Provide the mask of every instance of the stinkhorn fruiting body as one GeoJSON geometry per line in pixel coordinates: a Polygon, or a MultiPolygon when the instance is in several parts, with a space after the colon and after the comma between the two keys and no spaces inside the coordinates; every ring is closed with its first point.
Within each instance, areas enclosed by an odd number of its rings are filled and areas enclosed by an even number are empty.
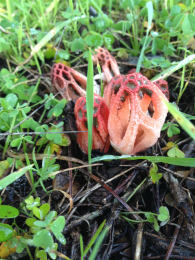
{"type": "MultiPolygon", "coordinates": [[[[167,98],[169,101],[169,92],[168,83],[167,81],[163,79],[158,79],[160,80],[157,80],[153,82],[163,93],[167,98]]],[[[127,74],[131,74],[136,72],[136,68],[131,68],[133,69],[129,70],[127,74]]]]}
{"type": "Polygon", "coordinates": [[[120,73],[119,68],[115,59],[109,52],[109,51],[105,49],[100,47],[101,48],[95,49],[96,53],[97,54],[93,55],[93,62],[97,64],[98,63],[100,64],[102,68],[102,72],[104,73],[104,82],[105,84],[109,83],[111,79],[115,76],[120,75],[120,73]]]}
{"type": "MultiPolygon", "coordinates": [[[[96,95],[94,98],[94,107],[93,120],[92,137],[93,135],[92,142],[92,150],[99,150],[104,153],[108,151],[110,144],[108,131],[107,124],[108,126],[108,121],[109,111],[107,106],[102,98],[96,95]]],[[[88,152],[88,135],[87,120],[86,99],[85,97],[80,97],[76,102],[74,110],[74,112],[76,120],[77,130],[80,131],[85,131],[83,132],[78,132],[77,135],[77,142],[80,148],[83,152],[87,154],[88,152]]]]}
{"type": "Polygon", "coordinates": [[[61,95],[64,98],[68,100],[75,100],[79,98],[81,96],[86,96],[86,92],[85,90],[86,88],[87,78],[83,75],[77,71],[61,63],[56,63],[52,68],[51,75],[52,83],[53,85],[61,95]]]}
{"type": "Polygon", "coordinates": [[[131,74],[136,72],[136,68],[133,68],[129,70],[127,74],[131,74]]]}
{"type": "MultiPolygon", "coordinates": [[[[127,75],[121,75],[115,58],[104,48],[98,48],[93,58],[94,63],[98,64],[102,67],[104,86],[105,84],[104,95],[104,99],[95,94],[94,101],[93,128],[93,138],[92,149],[106,153],[111,143],[115,150],[122,154],[126,154],[133,155],[154,145],[159,137],[161,129],[165,120],[167,113],[167,108],[162,99],[169,99],[169,93],[167,81],[161,79],[153,83],[140,73],[136,73],[135,69],[130,70],[127,75]]],[[[86,95],[86,90],[87,79],[84,75],[61,63],[56,63],[52,69],[51,74],[53,86],[58,90],[63,98],[76,101],[74,112],[77,128],[80,131],[77,135],[77,141],[82,151],[87,154],[88,152],[88,130],[87,126],[86,95]]]]}
{"type": "Polygon", "coordinates": [[[161,129],[165,120],[168,111],[166,106],[162,100],[165,96],[159,88],[140,73],[133,73],[125,76],[121,75],[113,78],[107,86],[104,92],[104,99],[109,108],[108,130],[110,137],[110,141],[115,150],[122,154],[126,154],[133,155],[154,145],[159,137],[161,129]]]}
{"type": "Polygon", "coordinates": [[[156,81],[154,81],[154,83],[163,93],[167,98],[169,101],[169,93],[168,82],[166,80],[160,79],[156,81]]]}

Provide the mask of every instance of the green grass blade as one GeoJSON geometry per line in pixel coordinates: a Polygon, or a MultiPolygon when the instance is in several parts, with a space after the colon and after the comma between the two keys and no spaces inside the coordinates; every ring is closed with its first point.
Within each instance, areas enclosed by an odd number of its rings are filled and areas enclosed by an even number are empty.
{"type": "Polygon", "coordinates": [[[97,238],[101,232],[104,226],[105,226],[106,220],[104,220],[100,225],[97,230],[93,236],[90,240],[84,251],[84,256],[86,255],[91,248],[95,242],[97,238]]]}
{"type": "Polygon", "coordinates": [[[108,160],[108,161],[113,160],[119,160],[123,159],[128,160],[147,160],[154,163],[165,163],[173,165],[189,167],[195,167],[195,159],[193,158],[177,158],[162,156],[137,156],[123,155],[119,156],[109,155],[106,155],[102,156],[93,158],[91,162],[94,163],[96,162],[108,160]]]}
{"type": "Polygon", "coordinates": [[[89,50],[88,64],[87,79],[86,99],[87,115],[88,134],[88,162],[91,163],[91,159],[92,143],[92,137],[93,119],[93,109],[94,97],[93,78],[93,64],[91,50],[89,50]]]}
{"type": "Polygon", "coordinates": [[[9,185],[15,181],[23,175],[28,171],[32,169],[33,168],[33,164],[30,165],[25,167],[20,169],[20,170],[17,171],[12,173],[0,180],[0,190],[4,189],[5,188],[9,185]]]}
{"type": "Polygon", "coordinates": [[[95,260],[99,249],[106,235],[110,228],[110,226],[106,226],[104,230],[103,230],[99,236],[99,237],[96,242],[90,256],[89,255],[89,260],[95,260]]]}
{"type": "Polygon", "coordinates": [[[145,40],[140,54],[137,65],[136,70],[136,72],[140,72],[141,65],[143,60],[144,54],[146,47],[148,39],[148,36],[152,25],[153,13],[153,5],[151,1],[148,1],[146,5],[148,13],[148,24],[145,40]]]}
{"type": "Polygon", "coordinates": [[[150,2],[147,2],[146,7],[147,7],[148,15],[148,29],[147,27],[148,33],[152,27],[153,12],[153,6],[152,1],[148,1],[150,2]]]}
{"type": "Polygon", "coordinates": [[[31,57],[35,54],[43,47],[63,28],[69,24],[75,21],[80,21],[78,20],[82,19],[86,17],[85,15],[77,17],[76,17],[60,23],[49,31],[39,42],[39,43],[35,45],[32,49],[30,57],[31,55],[31,57]]]}
{"type": "Polygon", "coordinates": [[[10,21],[14,20],[12,18],[12,14],[11,1],[10,0],[6,0],[7,14],[9,22],[10,21]]]}
{"type": "Polygon", "coordinates": [[[43,47],[61,30],[65,27],[69,25],[71,23],[75,21],[79,21],[79,20],[87,17],[85,15],[81,15],[83,16],[75,17],[73,18],[60,23],[49,31],[34,47],[32,47],[30,56],[23,62],[20,64],[18,66],[15,70],[14,73],[16,73],[18,71],[19,67],[29,62],[33,56],[37,54],[41,49],[43,47]]]}
{"type": "Polygon", "coordinates": [[[135,189],[134,189],[126,200],[127,203],[136,193],[141,187],[145,182],[146,181],[146,177],[139,185],[137,185],[135,189]]]}
{"type": "Polygon", "coordinates": [[[195,60],[195,54],[191,54],[193,55],[190,55],[181,61],[177,63],[169,68],[163,71],[160,74],[156,75],[153,79],[152,77],[152,81],[155,81],[159,79],[163,79],[166,78],[172,74],[176,71],[180,69],[186,65],[190,63],[195,60]]]}
{"type": "Polygon", "coordinates": [[[81,260],[85,259],[84,258],[84,253],[83,242],[83,238],[81,234],[80,236],[80,248],[81,256],[81,260]]]}
{"type": "Polygon", "coordinates": [[[104,13],[100,7],[99,8],[98,1],[90,0],[92,1],[90,1],[92,5],[96,10],[97,8],[98,13],[101,13],[99,14],[104,15],[104,13]]]}
{"type": "Polygon", "coordinates": [[[190,136],[195,140],[195,126],[180,112],[175,105],[164,100],[165,103],[168,108],[169,111],[180,125],[188,134],[190,136]]]}

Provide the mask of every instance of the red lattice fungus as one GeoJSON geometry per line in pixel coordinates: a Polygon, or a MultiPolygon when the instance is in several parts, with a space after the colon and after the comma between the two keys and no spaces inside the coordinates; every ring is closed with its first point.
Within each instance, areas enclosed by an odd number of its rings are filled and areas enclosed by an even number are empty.
{"type": "MultiPolygon", "coordinates": [[[[106,153],[109,148],[110,142],[116,151],[122,154],[135,154],[148,148],[154,145],[159,137],[161,129],[165,120],[167,113],[167,108],[162,99],[169,99],[169,93],[167,81],[161,79],[153,83],[140,73],[136,73],[134,68],[126,75],[121,75],[115,59],[105,48],[98,48],[93,58],[94,63],[98,63],[102,66],[102,70],[104,74],[104,84],[105,82],[104,99],[95,94],[94,100],[93,131],[93,142],[92,149],[96,149],[106,153]]],[[[86,85],[87,79],[84,75],[61,63],[57,63],[53,67],[51,72],[52,82],[54,86],[60,93],[63,98],[76,101],[74,112],[76,120],[77,127],[79,131],[86,131],[78,133],[77,141],[81,149],[84,153],[88,153],[88,135],[86,109],[86,85]]]]}
{"type": "Polygon", "coordinates": [[[153,82],[163,93],[167,98],[169,101],[169,90],[167,81],[162,79],[160,79],[158,80],[153,82]]]}
{"type": "MultiPolygon", "coordinates": [[[[108,130],[107,126],[108,122],[109,110],[102,97],[96,96],[94,98],[94,104],[93,125],[92,133],[93,137],[92,150],[99,150],[104,153],[108,151],[110,144],[108,130]]],[[[86,131],[84,132],[78,132],[77,135],[77,142],[80,148],[83,152],[87,154],[88,152],[88,138],[87,117],[86,102],[86,98],[84,97],[80,97],[76,102],[74,112],[76,120],[77,130],[80,131],[86,131]]]]}
{"type": "Polygon", "coordinates": [[[75,100],[79,98],[81,96],[86,96],[86,90],[85,92],[86,86],[87,78],[83,75],[75,70],[61,63],[56,63],[52,68],[51,75],[52,83],[53,85],[61,95],[64,98],[68,100],[75,100]]]}
{"type": "Polygon", "coordinates": [[[154,145],[159,137],[161,129],[165,120],[167,113],[167,108],[161,98],[166,98],[159,88],[140,73],[133,73],[125,76],[123,75],[113,78],[107,86],[104,92],[104,99],[109,108],[108,130],[110,137],[110,141],[115,150],[122,154],[127,154],[132,155],[144,150],[154,145]]]}
{"type": "Polygon", "coordinates": [[[114,76],[120,75],[120,73],[119,68],[115,59],[109,52],[109,51],[105,49],[100,47],[101,48],[95,49],[96,53],[97,54],[93,55],[93,62],[97,64],[98,63],[101,65],[103,73],[104,73],[104,81],[106,85],[114,76]]]}

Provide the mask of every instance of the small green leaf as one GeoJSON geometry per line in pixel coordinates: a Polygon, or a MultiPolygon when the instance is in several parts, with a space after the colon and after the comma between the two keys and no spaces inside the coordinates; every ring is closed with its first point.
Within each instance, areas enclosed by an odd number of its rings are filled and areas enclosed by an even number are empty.
{"type": "Polygon", "coordinates": [[[31,144],[35,144],[34,143],[32,140],[32,136],[26,136],[23,138],[27,143],[31,144]]]}
{"type": "Polygon", "coordinates": [[[42,230],[38,232],[34,235],[33,240],[34,246],[38,247],[38,248],[40,247],[46,250],[48,250],[52,247],[53,243],[53,239],[51,234],[48,230],[44,229],[45,230],[42,230]]]}
{"type": "Polygon", "coordinates": [[[58,55],[60,59],[69,60],[70,57],[70,53],[66,50],[59,50],[58,53],[58,55]]]}
{"type": "Polygon", "coordinates": [[[48,203],[44,203],[46,204],[41,205],[40,209],[42,212],[43,217],[45,217],[48,213],[50,209],[50,205],[48,203]]]}
{"type": "Polygon", "coordinates": [[[12,146],[10,147],[19,147],[21,145],[22,141],[22,139],[24,138],[21,137],[17,138],[13,140],[12,141],[10,145],[12,146]]]}
{"type": "Polygon", "coordinates": [[[188,16],[189,22],[191,26],[191,30],[194,31],[195,31],[195,15],[193,14],[189,14],[188,16]]]}
{"type": "Polygon", "coordinates": [[[8,103],[8,104],[12,106],[12,108],[14,108],[18,100],[18,97],[14,94],[11,93],[7,95],[6,98],[5,98],[8,103]]]}
{"type": "Polygon", "coordinates": [[[36,207],[40,206],[40,198],[38,197],[34,199],[33,196],[29,196],[26,200],[25,198],[26,207],[28,210],[32,210],[35,206],[36,207]]]}
{"type": "Polygon", "coordinates": [[[161,221],[165,221],[169,220],[170,217],[168,208],[163,206],[162,205],[159,209],[158,220],[161,221]]]}
{"type": "Polygon", "coordinates": [[[2,242],[6,241],[12,237],[14,233],[14,231],[10,225],[6,224],[4,224],[0,223],[0,242],[2,242]]]}
{"type": "Polygon", "coordinates": [[[181,158],[185,158],[185,154],[176,146],[172,148],[167,152],[168,157],[169,156],[170,157],[181,158]]]}
{"type": "Polygon", "coordinates": [[[148,222],[153,223],[154,223],[155,219],[154,214],[150,212],[145,212],[144,214],[148,222]]]}
{"type": "Polygon", "coordinates": [[[54,234],[56,238],[61,244],[65,245],[66,244],[66,240],[63,234],[58,232],[54,232],[56,233],[54,234]]]}
{"type": "Polygon", "coordinates": [[[158,181],[162,178],[162,174],[160,173],[158,173],[158,166],[154,163],[153,162],[153,167],[150,169],[149,174],[151,178],[153,183],[158,183],[158,181]]]}
{"type": "Polygon", "coordinates": [[[67,100],[65,99],[61,99],[63,100],[57,101],[57,104],[50,110],[48,114],[48,118],[52,117],[53,116],[57,117],[61,115],[63,112],[65,106],[67,102],[67,100]]]}
{"type": "Polygon", "coordinates": [[[47,48],[44,52],[44,56],[46,59],[50,59],[54,58],[54,57],[56,53],[56,51],[54,47],[51,47],[47,48]]]}
{"type": "Polygon", "coordinates": [[[29,228],[30,226],[31,228],[36,220],[35,218],[27,218],[25,222],[27,226],[28,224],[29,228]]]}
{"type": "Polygon", "coordinates": [[[103,40],[101,35],[97,34],[93,34],[95,35],[88,35],[85,39],[86,43],[91,47],[93,47],[97,48],[97,47],[102,45],[103,44],[103,40]]]}
{"type": "Polygon", "coordinates": [[[0,218],[14,218],[18,216],[19,214],[18,208],[17,210],[15,207],[14,207],[7,205],[0,205],[0,218]]]}
{"type": "Polygon", "coordinates": [[[52,134],[46,134],[46,138],[51,141],[52,141],[56,144],[60,144],[62,141],[62,134],[56,133],[54,132],[58,132],[62,130],[60,129],[52,129],[48,131],[52,132],[52,134]]]}
{"type": "Polygon", "coordinates": [[[41,259],[39,260],[47,260],[47,255],[45,251],[43,250],[38,250],[36,253],[36,257],[39,258],[41,259]]]}
{"type": "MultiPolygon", "coordinates": [[[[53,243],[52,247],[51,247],[49,251],[48,249],[48,253],[51,259],[56,259],[56,253],[55,252],[57,251],[58,245],[57,243],[53,243]]],[[[72,260],[68,258],[67,258],[67,260],[72,260]]]]}
{"type": "Polygon", "coordinates": [[[191,38],[190,33],[192,33],[191,23],[190,23],[189,19],[189,15],[187,14],[185,14],[184,17],[182,24],[182,29],[185,35],[186,33],[186,35],[189,34],[189,38],[191,38]]]}
{"type": "Polygon", "coordinates": [[[156,219],[155,217],[154,219],[154,230],[157,232],[159,232],[160,228],[157,220],[156,219]]]}
{"type": "Polygon", "coordinates": [[[81,38],[77,38],[79,39],[75,39],[71,44],[71,51],[73,52],[84,51],[85,47],[85,43],[83,39],[81,38]]]}
{"type": "Polygon", "coordinates": [[[55,211],[50,211],[48,215],[45,217],[45,221],[47,224],[48,226],[50,224],[57,215],[57,212],[55,211]]]}
{"type": "Polygon", "coordinates": [[[175,125],[170,125],[168,128],[167,133],[168,137],[171,137],[180,133],[180,129],[175,125]]]}
{"type": "Polygon", "coordinates": [[[107,49],[111,49],[112,47],[113,42],[114,44],[115,39],[113,35],[111,34],[105,34],[103,35],[104,45],[105,45],[107,49]]]}
{"type": "Polygon", "coordinates": [[[56,238],[64,245],[66,244],[66,240],[61,232],[63,231],[65,224],[65,218],[63,216],[59,216],[51,225],[51,229],[56,238]]]}
{"type": "Polygon", "coordinates": [[[11,166],[12,162],[8,160],[3,160],[5,161],[0,161],[0,179],[1,177],[2,176],[3,176],[8,168],[11,166]]]}
{"type": "Polygon", "coordinates": [[[70,137],[67,135],[63,134],[62,137],[62,144],[61,142],[60,146],[64,146],[65,147],[70,145],[71,143],[70,137]]]}
{"type": "Polygon", "coordinates": [[[14,241],[15,246],[16,250],[16,253],[20,253],[19,254],[23,252],[26,248],[27,244],[26,242],[27,240],[26,238],[22,238],[22,236],[19,240],[17,239],[19,238],[15,237],[11,240],[14,241]]]}
{"type": "Polygon", "coordinates": [[[41,210],[39,208],[35,207],[33,207],[32,212],[33,210],[33,215],[39,219],[42,220],[43,219],[43,215],[41,210]]]}
{"type": "Polygon", "coordinates": [[[32,118],[27,119],[29,120],[24,121],[21,125],[22,128],[28,128],[34,130],[38,127],[40,126],[40,124],[32,118]]]}
{"type": "Polygon", "coordinates": [[[55,234],[56,229],[58,232],[62,232],[65,226],[65,220],[64,216],[59,216],[51,225],[51,229],[54,234],[55,234]]]}
{"type": "Polygon", "coordinates": [[[39,139],[38,140],[36,143],[37,146],[41,146],[47,143],[48,141],[49,140],[45,137],[42,137],[39,139]]]}
{"type": "Polygon", "coordinates": [[[158,168],[157,164],[153,163],[153,167],[149,170],[151,171],[149,172],[156,173],[158,172],[158,168]]]}
{"type": "Polygon", "coordinates": [[[40,221],[36,220],[33,224],[34,224],[34,226],[42,228],[45,228],[49,225],[44,221],[40,221]]]}

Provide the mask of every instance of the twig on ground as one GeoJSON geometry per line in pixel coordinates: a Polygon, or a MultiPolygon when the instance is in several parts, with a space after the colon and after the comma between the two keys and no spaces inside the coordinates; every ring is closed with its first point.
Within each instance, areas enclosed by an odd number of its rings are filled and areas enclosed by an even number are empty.
{"type": "Polygon", "coordinates": [[[169,260],[171,256],[171,254],[175,245],[179,232],[179,231],[181,227],[181,225],[183,221],[183,215],[180,215],[179,222],[176,226],[173,236],[172,240],[168,248],[168,250],[164,259],[167,260],[169,260]]]}

